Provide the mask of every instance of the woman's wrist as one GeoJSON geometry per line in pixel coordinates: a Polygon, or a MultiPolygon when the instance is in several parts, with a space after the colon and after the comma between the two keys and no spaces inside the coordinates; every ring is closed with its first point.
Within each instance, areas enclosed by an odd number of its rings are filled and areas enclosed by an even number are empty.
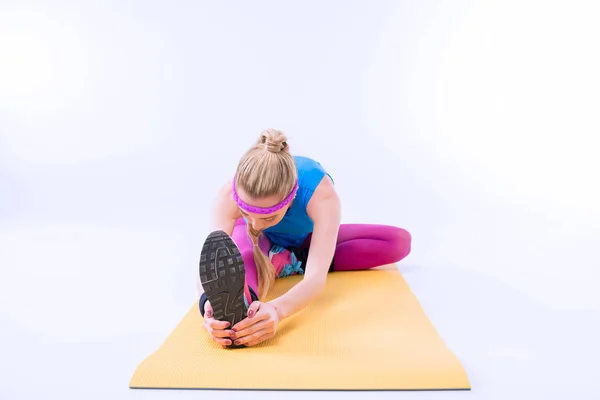
{"type": "Polygon", "coordinates": [[[314,298],[320,294],[324,286],[325,285],[317,284],[304,280],[297,284],[285,294],[268,302],[276,309],[279,320],[282,320],[305,308],[314,298]]]}
{"type": "Polygon", "coordinates": [[[273,301],[268,302],[268,304],[272,306],[275,310],[279,321],[282,321],[285,317],[285,315],[286,314],[282,313],[282,307],[279,305],[277,305],[275,300],[273,301]]]}

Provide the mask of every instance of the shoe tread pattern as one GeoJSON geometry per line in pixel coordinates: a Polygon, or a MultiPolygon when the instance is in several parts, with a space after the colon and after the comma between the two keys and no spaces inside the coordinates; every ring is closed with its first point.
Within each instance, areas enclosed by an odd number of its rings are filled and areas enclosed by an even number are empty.
{"type": "Polygon", "coordinates": [[[203,245],[200,258],[199,271],[201,283],[213,310],[213,316],[216,320],[229,322],[231,327],[246,317],[247,309],[244,299],[245,268],[242,256],[232,239],[224,231],[216,231],[209,234],[203,245]]]}

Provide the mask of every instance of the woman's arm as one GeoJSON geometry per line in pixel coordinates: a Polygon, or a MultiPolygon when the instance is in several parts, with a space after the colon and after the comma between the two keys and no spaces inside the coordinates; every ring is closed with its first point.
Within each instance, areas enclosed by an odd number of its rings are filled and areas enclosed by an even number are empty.
{"type": "Polygon", "coordinates": [[[237,219],[242,218],[241,212],[235,203],[232,196],[232,183],[231,181],[220,188],[212,204],[210,219],[210,232],[221,230],[231,237],[237,219]]]}
{"type": "Polygon", "coordinates": [[[329,177],[327,175],[321,182],[315,191],[307,207],[307,212],[315,224],[312,235],[310,249],[303,279],[285,294],[269,302],[277,309],[279,319],[281,320],[290,316],[302,309],[323,290],[336,247],[338,233],[341,220],[341,206],[339,198],[329,177]]]}

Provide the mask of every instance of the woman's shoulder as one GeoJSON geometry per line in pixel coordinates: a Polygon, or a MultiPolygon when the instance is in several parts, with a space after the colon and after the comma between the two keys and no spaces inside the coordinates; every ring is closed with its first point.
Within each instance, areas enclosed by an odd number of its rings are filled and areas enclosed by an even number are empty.
{"type": "Polygon", "coordinates": [[[294,156],[295,163],[297,168],[300,180],[311,180],[316,179],[320,180],[327,172],[320,162],[312,158],[304,156],[294,156]]]}
{"type": "Polygon", "coordinates": [[[335,191],[333,181],[330,175],[320,163],[312,158],[304,156],[295,156],[298,172],[300,194],[302,207],[306,208],[313,198],[316,197],[316,200],[312,201],[313,204],[324,198],[328,197],[335,191]]]}
{"type": "Polygon", "coordinates": [[[309,168],[320,167],[322,168],[321,164],[315,159],[307,156],[299,155],[298,155],[293,156],[293,157],[298,168],[304,167],[305,168],[309,168]]]}

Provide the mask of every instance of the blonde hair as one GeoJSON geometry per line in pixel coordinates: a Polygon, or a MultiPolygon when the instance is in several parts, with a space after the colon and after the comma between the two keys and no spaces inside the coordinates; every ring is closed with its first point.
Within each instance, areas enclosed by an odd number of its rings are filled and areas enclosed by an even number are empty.
{"type": "MultiPolygon", "coordinates": [[[[298,176],[294,159],[290,152],[286,137],[282,132],[272,129],[268,129],[261,132],[259,137],[254,146],[243,155],[238,165],[236,173],[236,186],[242,188],[250,199],[258,199],[271,196],[276,197],[281,201],[287,197],[294,187],[298,176]]],[[[247,224],[247,232],[253,243],[253,254],[257,269],[258,277],[258,295],[261,300],[265,297],[271,288],[276,278],[276,271],[270,260],[261,250],[259,246],[260,232],[253,229],[250,224],[247,224]]]]}

